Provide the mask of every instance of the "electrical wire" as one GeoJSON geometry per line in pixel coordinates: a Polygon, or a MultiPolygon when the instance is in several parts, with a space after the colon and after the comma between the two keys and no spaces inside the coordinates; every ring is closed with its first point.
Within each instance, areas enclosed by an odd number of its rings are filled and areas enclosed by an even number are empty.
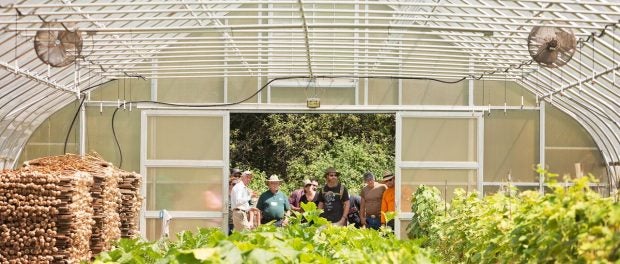
{"type": "Polygon", "coordinates": [[[85,92],[115,80],[117,79],[113,79],[102,83],[88,87],[80,91],[81,95],[82,98],[79,106],[71,122],[66,135],[64,143],[63,152],[63,153],[67,153],[67,149],[68,139],[72,130],[80,110],[86,98],[86,96],[85,92]]]}
{"type": "Polygon", "coordinates": [[[109,80],[99,84],[93,85],[83,89],[83,90],[80,91],[80,93],[84,93],[91,90],[103,85],[104,85],[113,81],[115,81],[118,79],[111,79],[109,80]]]}
{"type": "MultiPolygon", "coordinates": [[[[198,108],[215,107],[219,107],[235,105],[243,103],[249,100],[261,92],[272,83],[279,80],[298,79],[304,78],[309,80],[311,77],[303,75],[305,76],[297,76],[279,77],[272,79],[262,86],[262,87],[246,98],[236,102],[211,104],[190,104],[170,103],[150,100],[130,101],[124,101],[117,107],[113,113],[111,120],[112,131],[115,144],[119,154],[119,168],[122,168],[123,160],[122,150],[116,133],[115,118],[119,109],[124,108],[126,104],[152,103],[158,105],[182,107],[198,108]]],[[[385,76],[334,76],[324,75],[318,76],[314,75],[312,79],[323,78],[354,78],[377,79],[399,79],[422,80],[429,80],[444,83],[451,83],[451,84],[460,82],[466,79],[468,77],[464,77],[455,81],[447,81],[438,79],[421,77],[407,77],[385,76]]]]}
{"type": "Polygon", "coordinates": [[[64,143],[63,154],[65,154],[67,153],[67,149],[68,139],[78,115],[86,98],[87,97],[83,94],[82,93],[82,98],[75,114],[68,129],[65,139],[64,143]]]}
{"type": "Polygon", "coordinates": [[[123,108],[126,104],[153,103],[159,105],[169,106],[186,107],[196,108],[217,107],[228,106],[240,104],[249,100],[258,94],[275,81],[281,80],[305,78],[308,76],[291,76],[289,77],[283,77],[275,78],[269,81],[259,89],[249,96],[239,101],[235,102],[228,103],[206,104],[188,104],[170,103],[158,101],[148,100],[133,101],[123,102],[115,110],[112,115],[111,122],[112,131],[115,144],[117,148],[119,155],[119,168],[122,168],[123,160],[122,150],[116,133],[115,120],[116,115],[119,109],[123,108]]]}
{"type": "MultiPolygon", "coordinates": [[[[507,73],[511,69],[520,69],[524,66],[533,64],[533,60],[528,60],[516,65],[510,65],[506,68],[502,70],[496,70],[489,72],[483,72],[480,76],[468,75],[457,80],[449,81],[434,78],[420,77],[381,76],[366,76],[344,75],[332,75],[296,76],[280,77],[272,79],[251,95],[240,101],[229,103],[205,104],[187,104],[169,103],[151,100],[133,101],[124,101],[114,111],[111,119],[111,123],[114,141],[119,153],[119,168],[121,168],[123,161],[122,150],[116,134],[115,123],[116,114],[121,107],[121,105],[124,109],[126,104],[151,103],[159,105],[196,108],[217,107],[236,105],[247,101],[261,92],[273,82],[279,80],[294,79],[298,79],[302,78],[306,79],[329,78],[348,78],[371,79],[390,79],[419,80],[427,80],[450,84],[455,84],[470,78],[477,80],[481,80],[485,75],[491,75],[500,71],[507,73]]],[[[577,42],[578,43],[586,42],[594,39],[595,36],[600,37],[604,35],[608,27],[616,26],[620,21],[617,23],[607,24],[597,36],[594,32],[584,40],[580,38],[577,42]]],[[[141,78],[146,80],[145,76],[135,75],[131,75],[123,71],[124,75],[130,78],[141,78]]],[[[112,79],[104,83],[95,86],[96,87],[109,82],[118,79],[112,79]]],[[[90,87],[82,91],[94,89],[90,87]]],[[[77,112],[74,119],[77,115],[77,112]]]]}

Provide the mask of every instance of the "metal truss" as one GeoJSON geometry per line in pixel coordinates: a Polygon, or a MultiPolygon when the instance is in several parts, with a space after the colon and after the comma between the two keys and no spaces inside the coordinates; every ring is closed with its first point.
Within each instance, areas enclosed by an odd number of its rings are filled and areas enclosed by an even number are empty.
{"type": "MultiPolygon", "coordinates": [[[[620,93],[618,76],[620,55],[620,1],[528,0],[394,0],[372,1],[346,0],[342,1],[320,0],[237,1],[181,0],[170,1],[26,0],[5,0],[0,5],[0,118],[0,136],[3,141],[27,137],[31,129],[90,85],[116,79],[140,76],[147,79],[256,77],[264,80],[277,77],[296,76],[378,76],[431,78],[448,80],[473,79],[515,81],[543,101],[553,104],[572,116],[591,133],[608,164],[620,164],[620,93]],[[32,40],[43,23],[52,21],[75,26],[83,35],[83,57],[74,65],[63,68],[51,68],[39,61],[33,50],[32,40]],[[527,63],[530,59],[527,44],[527,37],[532,27],[540,24],[571,29],[579,39],[584,40],[570,62],[562,68],[550,69],[527,63]]],[[[19,151],[20,145],[9,146],[5,146],[7,158],[19,151]]]]}

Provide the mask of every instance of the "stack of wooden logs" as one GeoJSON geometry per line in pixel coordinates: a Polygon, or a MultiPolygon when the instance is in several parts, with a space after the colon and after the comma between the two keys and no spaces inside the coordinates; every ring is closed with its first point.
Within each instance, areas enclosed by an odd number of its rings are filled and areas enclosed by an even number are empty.
{"type": "Polygon", "coordinates": [[[12,260],[16,262],[26,263],[39,262],[51,262],[65,260],[72,263],[91,258],[88,244],[92,231],[92,223],[93,211],[90,205],[92,201],[89,191],[93,181],[89,174],[81,172],[68,172],[60,173],[43,168],[29,169],[17,171],[5,171],[0,178],[1,182],[0,191],[3,200],[0,204],[2,237],[0,241],[1,262],[12,260]]]}
{"type": "Polygon", "coordinates": [[[119,171],[121,182],[119,182],[118,187],[121,193],[121,203],[119,207],[119,212],[121,225],[120,229],[122,238],[133,238],[138,236],[138,219],[142,200],[139,194],[142,179],[141,175],[131,172],[119,171]]]}
{"type": "Polygon", "coordinates": [[[137,217],[141,201],[138,194],[141,182],[140,175],[123,171],[94,156],[81,157],[76,155],[66,155],[55,157],[48,157],[26,162],[23,168],[13,171],[0,171],[0,262],[25,263],[44,263],[57,262],[76,263],[83,260],[88,260],[95,254],[110,249],[111,245],[121,237],[135,237],[137,233],[137,217]]]}
{"type": "Polygon", "coordinates": [[[94,185],[91,193],[94,199],[93,208],[95,211],[95,223],[93,226],[93,233],[91,239],[90,247],[93,254],[97,254],[110,248],[113,242],[120,238],[120,219],[118,210],[120,202],[120,193],[118,187],[118,175],[110,164],[101,162],[97,168],[90,171],[94,178],[94,185]]]}

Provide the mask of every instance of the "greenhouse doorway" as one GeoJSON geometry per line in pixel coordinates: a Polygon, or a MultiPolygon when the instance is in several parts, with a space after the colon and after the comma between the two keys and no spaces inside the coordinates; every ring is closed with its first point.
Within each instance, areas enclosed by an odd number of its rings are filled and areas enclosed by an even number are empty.
{"type": "MultiPolygon", "coordinates": [[[[260,135],[265,132],[248,129],[250,120],[238,117],[244,115],[267,115],[263,113],[197,110],[146,110],[142,112],[141,147],[141,173],[146,177],[143,193],[146,198],[141,219],[141,229],[143,236],[151,240],[159,238],[163,228],[169,228],[170,237],[182,230],[193,230],[197,227],[220,227],[226,231],[228,211],[225,205],[228,200],[227,179],[231,165],[243,169],[255,170],[265,178],[268,174],[282,174],[276,170],[267,170],[236,161],[234,150],[240,147],[235,140],[239,135],[237,128],[244,127],[253,134],[260,135]],[[170,219],[169,225],[164,225],[165,219],[170,219]],[[161,216],[165,208],[167,216],[161,216]],[[239,120],[246,123],[236,124],[239,120]]],[[[322,113],[329,116],[342,115],[350,118],[356,115],[387,115],[392,125],[388,130],[393,142],[389,149],[392,159],[390,164],[370,168],[379,180],[385,166],[396,174],[396,200],[397,220],[395,224],[397,237],[404,237],[406,227],[412,217],[410,199],[411,195],[419,184],[437,186],[448,200],[454,188],[462,188],[469,191],[480,190],[482,186],[483,117],[481,113],[463,112],[379,111],[375,113],[322,113]]],[[[311,175],[298,167],[306,166],[300,159],[290,164],[297,166],[298,178],[322,178],[319,172],[324,170],[333,156],[322,157],[310,155],[315,159],[320,160],[324,163],[307,163],[316,171],[311,175]]],[[[286,126],[272,128],[293,143],[300,143],[292,127],[303,127],[303,123],[295,122],[286,126]]],[[[349,165],[338,168],[342,171],[349,171],[353,177],[343,182],[360,185],[348,187],[358,194],[362,183],[360,171],[354,172],[349,165]]],[[[337,151],[360,150],[351,141],[341,140],[337,151]]],[[[345,122],[337,123],[342,127],[350,126],[354,127],[383,126],[376,122],[368,122],[356,125],[345,122]]],[[[292,180],[287,192],[297,188],[301,181],[292,180]]],[[[257,185],[264,185],[264,181],[253,181],[257,185]]],[[[275,157],[282,157],[279,152],[271,154],[275,157]]],[[[352,135],[360,134],[359,130],[353,130],[352,135]]],[[[297,112],[292,115],[309,114],[297,112]]],[[[308,148],[304,147],[296,150],[303,151],[308,148]]],[[[321,132],[310,127],[310,131],[321,132]]],[[[349,155],[348,160],[357,155],[349,155]]]]}
{"type": "MultiPolygon", "coordinates": [[[[393,171],[396,175],[396,200],[397,220],[395,224],[397,237],[405,237],[405,230],[412,216],[410,198],[419,184],[439,187],[443,198],[450,199],[455,188],[461,188],[468,191],[482,190],[484,121],[482,113],[462,112],[449,112],[397,111],[390,113],[370,113],[358,114],[326,113],[322,115],[343,116],[387,115],[392,122],[389,129],[384,130],[383,135],[391,146],[386,149],[392,160],[388,165],[368,166],[368,171],[372,171],[379,181],[384,170],[393,171]]],[[[266,156],[261,150],[274,151],[274,148],[266,148],[264,144],[249,147],[250,142],[256,142],[255,134],[264,139],[269,130],[279,130],[276,141],[282,144],[295,144],[302,142],[301,146],[296,146],[302,151],[313,147],[303,145],[307,138],[301,134],[303,129],[309,129],[306,133],[321,132],[313,129],[316,125],[309,125],[300,120],[299,115],[311,114],[272,114],[232,113],[231,118],[231,166],[252,169],[252,158],[266,156]],[[252,123],[261,123],[258,130],[251,129],[252,123]],[[252,147],[262,148],[257,152],[252,154],[252,147]],[[285,124],[276,124],[270,117],[285,124]],[[286,118],[292,115],[298,118],[286,118]],[[240,132],[244,128],[250,131],[240,132]]],[[[285,165],[268,171],[259,169],[260,176],[265,178],[269,174],[294,174],[284,176],[292,180],[292,184],[284,184],[283,189],[286,194],[299,187],[303,178],[316,178],[322,180],[322,170],[332,165],[347,172],[341,181],[357,195],[363,184],[362,175],[364,168],[352,169],[350,165],[332,162],[328,159],[338,160],[338,153],[320,157],[319,160],[310,160],[305,164],[300,159],[290,162],[287,157],[290,153],[281,153],[276,151],[276,155],[269,155],[274,161],[285,165]],[[281,167],[293,164],[288,170],[281,167]],[[298,167],[306,166],[311,168],[304,170],[298,167]]],[[[263,182],[253,181],[253,188],[266,188],[263,182]]],[[[311,156],[316,157],[331,150],[324,150],[311,156]]],[[[362,156],[358,160],[366,160],[368,156],[362,156]]],[[[351,158],[340,158],[340,160],[351,160],[351,158]]],[[[385,125],[385,121],[375,125],[385,125]]],[[[335,148],[342,150],[341,145],[335,148]]],[[[354,124],[352,129],[357,130],[354,124]]]]}

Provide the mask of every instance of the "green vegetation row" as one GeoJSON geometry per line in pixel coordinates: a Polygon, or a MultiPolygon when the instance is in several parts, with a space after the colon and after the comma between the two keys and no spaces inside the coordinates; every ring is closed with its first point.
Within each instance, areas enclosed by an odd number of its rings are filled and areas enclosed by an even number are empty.
{"type": "Polygon", "coordinates": [[[423,247],[430,248],[445,261],[451,263],[620,263],[620,204],[612,198],[603,198],[588,186],[594,180],[591,176],[574,179],[570,187],[557,183],[557,175],[539,169],[549,180],[551,192],[544,195],[534,191],[526,191],[518,193],[515,188],[480,199],[476,193],[468,194],[461,190],[456,193],[448,208],[444,204],[437,188],[422,186],[413,194],[412,208],[414,216],[408,228],[409,237],[420,241],[423,247]]]}
{"type": "Polygon", "coordinates": [[[95,263],[431,263],[436,262],[431,256],[428,250],[421,249],[415,240],[397,240],[390,230],[384,229],[377,231],[370,229],[357,229],[353,227],[338,227],[328,224],[326,219],[319,217],[320,212],[313,203],[302,205],[306,211],[302,214],[297,213],[291,220],[291,225],[279,229],[272,225],[262,225],[256,230],[236,233],[228,237],[217,228],[200,229],[194,233],[186,231],[177,234],[178,240],[173,242],[165,239],[155,242],[150,242],[137,239],[129,240],[121,240],[113,250],[102,253],[96,257],[95,263]],[[307,223],[301,223],[301,219],[306,219],[307,223]]]}

